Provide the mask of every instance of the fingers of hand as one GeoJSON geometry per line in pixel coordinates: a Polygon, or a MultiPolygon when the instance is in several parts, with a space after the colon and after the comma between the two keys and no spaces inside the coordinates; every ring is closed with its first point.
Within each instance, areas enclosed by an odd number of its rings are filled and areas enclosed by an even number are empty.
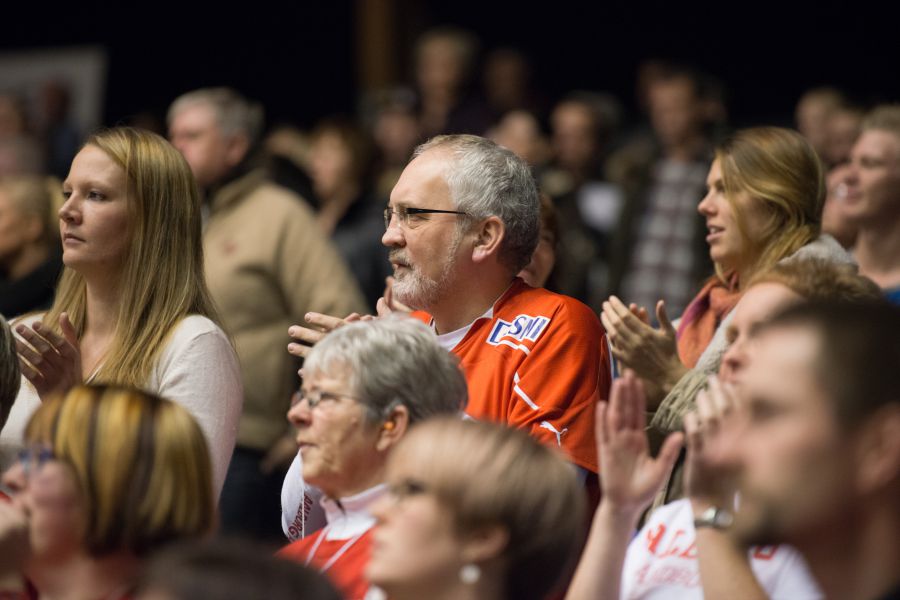
{"type": "Polygon", "coordinates": [[[289,354],[303,358],[307,357],[312,347],[311,345],[307,345],[295,343],[289,343],[287,346],[287,350],[289,354]]]}
{"type": "Polygon", "coordinates": [[[305,314],[305,320],[310,326],[324,332],[329,332],[345,324],[343,319],[320,313],[310,312],[305,314]]]}
{"type": "Polygon", "coordinates": [[[677,459],[682,446],[684,442],[685,435],[680,432],[674,432],[668,436],[664,442],[657,459],[663,468],[663,472],[667,473],[671,471],[677,459]]]}
{"type": "Polygon", "coordinates": [[[660,300],[657,304],[656,309],[656,313],[657,319],[660,325],[660,329],[668,335],[674,336],[675,331],[667,315],[664,301],[660,300]]]}
{"type": "Polygon", "coordinates": [[[605,446],[609,440],[607,425],[608,411],[609,406],[608,402],[602,401],[597,404],[595,419],[595,434],[599,444],[605,446]]]}
{"type": "Polygon", "coordinates": [[[694,454],[702,450],[702,435],[699,420],[696,412],[690,412],[685,415],[684,420],[685,434],[689,451],[694,454]]]}
{"type": "Polygon", "coordinates": [[[720,418],[727,416],[734,408],[733,388],[730,386],[726,386],[714,375],[709,378],[709,383],[712,408],[717,413],[720,418]]]}

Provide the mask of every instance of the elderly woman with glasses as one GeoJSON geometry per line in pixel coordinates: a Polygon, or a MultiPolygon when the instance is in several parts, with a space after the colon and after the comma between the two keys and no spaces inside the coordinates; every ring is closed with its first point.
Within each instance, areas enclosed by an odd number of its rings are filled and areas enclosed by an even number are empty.
{"type": "Polygon", "coordinates": [[[93,598],[113,600],[130,597],[145,557],[172,541],[206,536],[213,528],[215,520],[212,466],[204,434],[190,413],[179,404],[129,388],[98,386],[75,386],[64,395],[46,399],[33,414],[26,428],[26,445],[15,464],[3,475],[3,484],[10,492],[10,502],[0,502],[0,598],[28,598],[23,577],[27,577],[41,598],[93,598]]]}
{"type": "MultiPolygon", "coordinates": [[[[370,587],[362,572],[370,551],[371,504],[385,494],[385,472],[388,456],[412,424],[432,416],[460,414],[467,399],[466,383],[454,357],[440,347],[434,335],[425,325],[412,318],[399,316],[353,323],[340,328],[315,345],[305,362],[301,390],[287,416],[297,430],[298,462],[302,464],[302,480],[320,490],[327,523],[322,529],[289,545],[279,555],[317,568],[328,575],[348,600],[362,599],[370,587]]],[[[286,486],[298,484],[292,480],[286,486]]]]}

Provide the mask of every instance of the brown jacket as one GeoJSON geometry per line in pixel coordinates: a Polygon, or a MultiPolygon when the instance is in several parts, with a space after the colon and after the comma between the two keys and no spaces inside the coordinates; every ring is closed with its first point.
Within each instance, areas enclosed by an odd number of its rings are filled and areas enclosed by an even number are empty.
{"type": "Polygon", "coordinates": [[[299,384],[297,373],[298,362],[286,352],[288,326],[302,323],[305,312],[314,311],[339,316],[364,311],[366,306],[360,292],[347,267],[330,242],[319,230],[312,212],[303,199],[286,189],[269,182],[262,171],[252,171],[228,183],[213,194],[203,238],[207,282],[221,315],[224,328],[233,338],[240,361],[244,388],[244,404],[237,437],[237,446],[267,450],[287,429],[286,413],[291,393],[299,384]]]}

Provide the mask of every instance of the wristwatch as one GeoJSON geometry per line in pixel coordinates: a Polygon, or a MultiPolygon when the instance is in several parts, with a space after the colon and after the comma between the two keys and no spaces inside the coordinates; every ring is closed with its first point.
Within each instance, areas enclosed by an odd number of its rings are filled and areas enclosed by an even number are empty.
{"type": "Polygon", "coordinates": [[[711,506],[703,511],[699,517],[695,517],[694,522],[695,528],[710,527],[719,530],[727,529],[733,522],[734,518],[731,512],[722,508],[711,506]]]}

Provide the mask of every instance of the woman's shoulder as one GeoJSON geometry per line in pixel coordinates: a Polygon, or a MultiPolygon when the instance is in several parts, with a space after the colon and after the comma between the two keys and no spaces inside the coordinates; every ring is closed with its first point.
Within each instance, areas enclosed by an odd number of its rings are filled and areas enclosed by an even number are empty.
{"type": "Polygon", "coordinates": [[[795,253],[783,260],[793,261],[794,260],[800,260],[817,259],[838,264],[855,264],[855,260],[851,254],[838,243],[836,239],[829,235],[823,233],[816,239],[798,249],[795,253]]]}
{"type": "Polygon", "coordinates": [[[231,348],[231,342],[221,327],[211,319],[202,315],[192,314],[184,317],[173,327],[163,351],[163,358],[176,356],[191,351],[197,351],[201,348],[220,347],[226,347],[231,348]]]}

